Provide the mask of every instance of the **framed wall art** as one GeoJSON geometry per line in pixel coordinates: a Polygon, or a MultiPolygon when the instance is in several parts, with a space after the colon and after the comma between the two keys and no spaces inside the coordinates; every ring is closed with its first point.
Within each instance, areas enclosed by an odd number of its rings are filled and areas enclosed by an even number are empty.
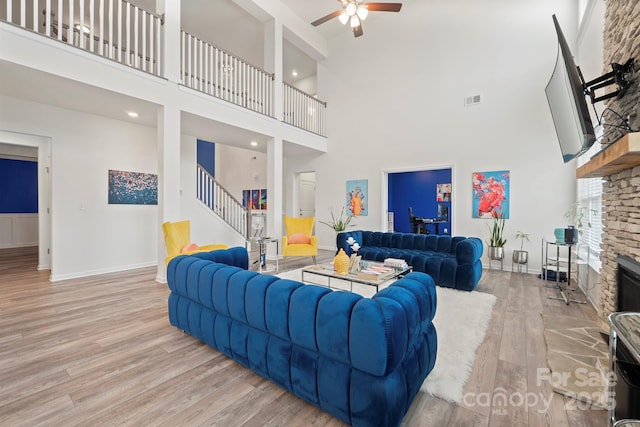
{"type": "Polygon", "coordinates": [[[368,216],[368,180],[351,180],[347,181],[346,192],[346,198],[347,214],[355,216],[368,216]]]}
{"type": "Polygon", "coordinates": [[[499,216],[509,219],[510,171],[492,171],[490,172],[476,172],[472,174],[472,189],[473,187],[472,214],[472,218],[493,218],[499,216]]]}
{"type": "Polygon", "coordinates": [[[156,174],[112,170],[108,170],[108,204],[158,205],[158,175],[156,174]]]}

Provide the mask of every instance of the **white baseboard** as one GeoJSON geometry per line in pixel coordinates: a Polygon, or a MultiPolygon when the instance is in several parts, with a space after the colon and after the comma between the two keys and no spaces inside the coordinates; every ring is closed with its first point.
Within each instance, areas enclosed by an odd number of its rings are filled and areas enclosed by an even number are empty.
{"type": "Polygon", "coordinates": [[[80,272],[57,275],[52,273],[51,278],[51,282],[73,279],[104,274],[113,273],[131,270],[148,267],[157,266],[157,261],[151,261],[149,262],[127,265],[101,269],[92,270],[80,272]]]}

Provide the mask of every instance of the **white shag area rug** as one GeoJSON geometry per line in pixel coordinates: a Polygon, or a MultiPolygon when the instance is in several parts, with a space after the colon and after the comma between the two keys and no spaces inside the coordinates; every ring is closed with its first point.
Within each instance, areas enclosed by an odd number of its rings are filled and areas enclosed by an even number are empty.
{"type": "MultiPolygon", "coordinates": [[[[438,340],[438,351],[434,368],[421,387],[421,390],[446,401],[458,403],[462,401],[464,387],[472,370],[475,359],[477,349],[484,339],[496,299],[494,295],[476,291],[468,292],[437,286],[437,306],[436,315],[433,322],[437,332],[438,340]]],[[[278,277],[301,281],[301,268],[278,274],[278,277]]]]}

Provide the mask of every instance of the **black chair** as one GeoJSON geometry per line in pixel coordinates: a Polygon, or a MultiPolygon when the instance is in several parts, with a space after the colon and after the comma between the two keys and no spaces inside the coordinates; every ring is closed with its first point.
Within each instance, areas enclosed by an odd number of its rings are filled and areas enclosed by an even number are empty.
{"type": "Polygon", "coordinates": [[[428,234],[428,231],[422,217],[418,217],[413,214],[412,207],[408,207],[409,215],[409,220],[414,234],[428,234]]]}

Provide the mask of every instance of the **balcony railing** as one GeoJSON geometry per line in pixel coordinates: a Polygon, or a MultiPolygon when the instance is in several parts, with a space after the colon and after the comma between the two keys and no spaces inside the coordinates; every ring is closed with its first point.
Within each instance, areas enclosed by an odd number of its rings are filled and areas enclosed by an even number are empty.
{"type": "Polygon", "coordinates": [[[181,39],[182,53],[181,71],[182,83],[186,86],[243,107],[273,117],[273,86],[274,76],[240,59],[225,51],[182,31],[181,39]]]}
{"type": "Polygon", "coordinates": [[[310,95],[309,95],[286,83],[283,83],[283,108],[284,122],[322,136],[326,136],[325,127],[326,103],[310,95]]]}
{"type": "MultiPolygon", "coordinates": [[[[0,0],[0,19],[13,24],[131,67],[159,76],[164,77],[163,17],[138,7],[125,0],[0,0]]],[[[274,75],[248,63],[234,55],[182,31],[181,36],[181,80],[185,86],[268,116],[275,117],[274,104],[274,75]]],[[[326,136],[326,103],[284,82],[283,87],[283,122],[322,136],[326,136]]]]}
{"type": "Polygon", "coordinates": [[[133,5],[125,0],[5,0],[5,16],[0,16],[2,20],[118,62],[155,75],[162,76],[162,17],[133,5]]]}

